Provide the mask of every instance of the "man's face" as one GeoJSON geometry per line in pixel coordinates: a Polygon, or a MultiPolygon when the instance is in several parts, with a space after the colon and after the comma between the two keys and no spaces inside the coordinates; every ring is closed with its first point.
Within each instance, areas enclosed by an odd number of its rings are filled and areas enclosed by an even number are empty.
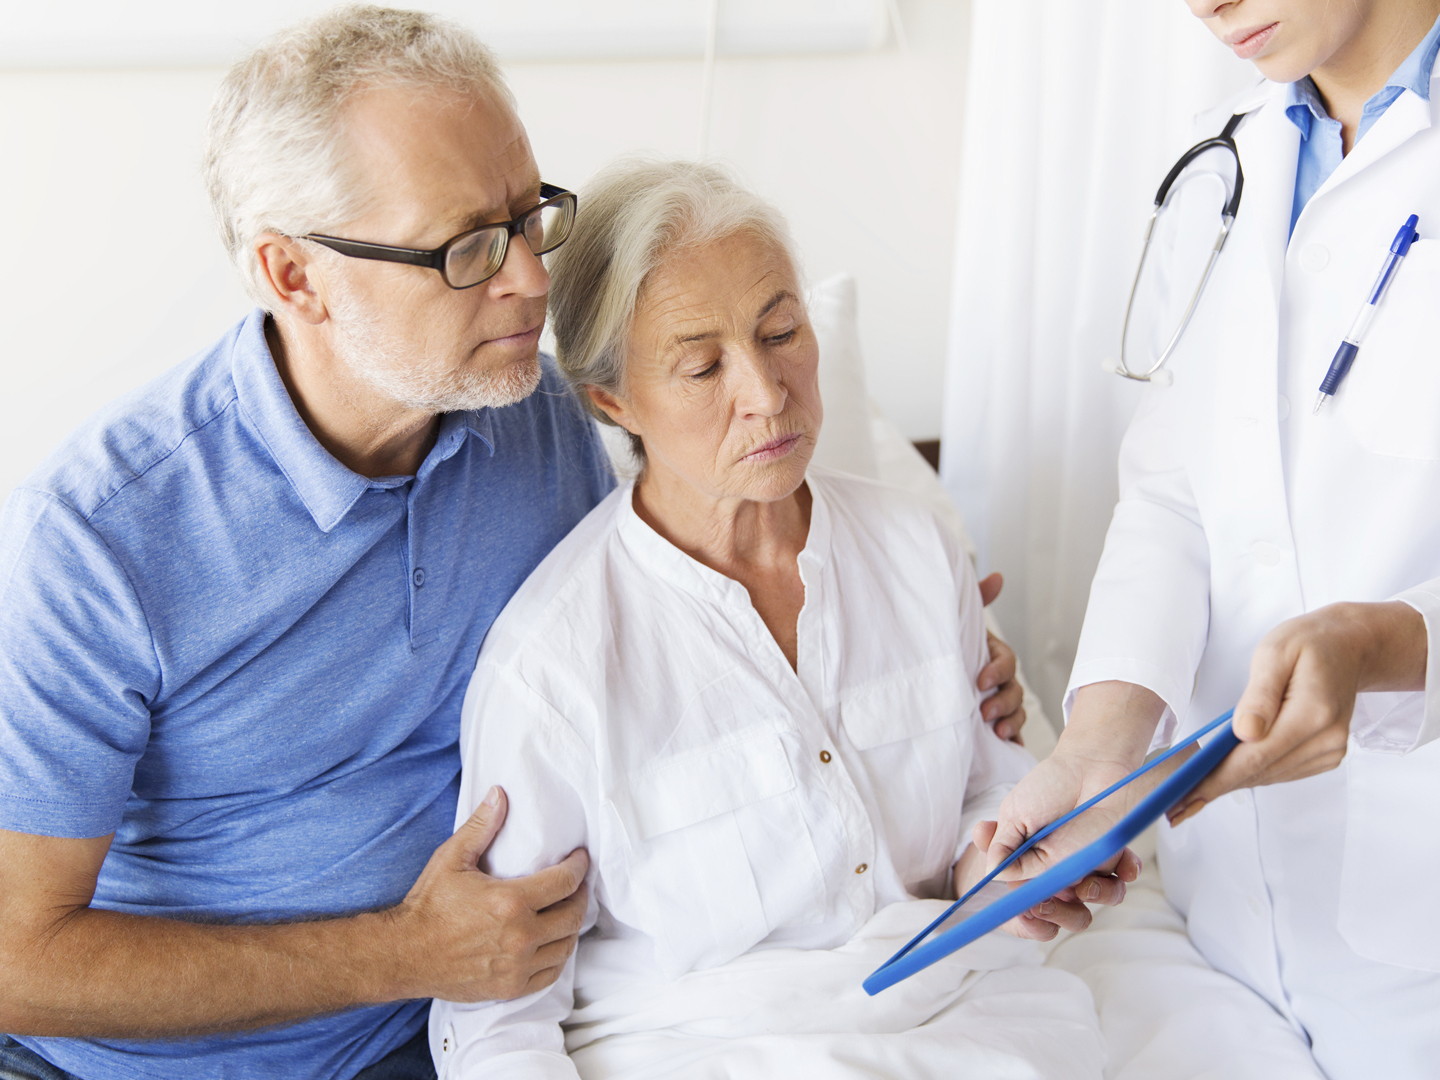
{"type": "Polygon", "coordinates": [[[1361,33],[1377,0],[1270,0],[1186,0],[1194,15],[1204,20],[1213,33],[1242,59],[1251,60],[1265,77],[1277,82],[1293,82],[1336,60],[1361,33]]]}
{"type": "MultiPolygon", "coordinates": [[[[539,382],[538,346],[549,285],[548,273],[522,240],[513,237],[503,267],[494,277],[472,288],[454,291],[433,268],[324,255],[317,277],[329,316],[324,325],[332,350],[354,373],[391,401],[435,413],[509,404],[528,395],[539,382]]],[[[347,107],[345,133],[358,177],[371,200],[367,211],[336,231],[345,238],[408,248],[433,249],[459,233],[485,223],[510,220],[538,204],[540,177],[523,128],[510,106],[494,92],[475,97],[438,89],[386,86],[360,92],[347,107]]]]}

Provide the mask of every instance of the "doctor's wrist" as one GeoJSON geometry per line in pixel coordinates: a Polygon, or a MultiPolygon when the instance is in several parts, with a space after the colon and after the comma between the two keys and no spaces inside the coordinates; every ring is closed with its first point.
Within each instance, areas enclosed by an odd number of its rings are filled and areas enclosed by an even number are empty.
{"type": "Polygon", "coordinates": [[[1128,772],[1138,766],[1144,759],[1166,706],[1162,699],[1147,688],[1136,684],[1115,680],[1090,684],[1077,689],[1071,714],[1054,752],[1077,758],[1114,763],[1128,772]]]}
{"type": "Polygon", "coordinates": [[[1348,623],[1355,638],[1355,647],[1360,658],[1357,692],[1424,690],[1428,653],[1428,634],[1424,618],[1418,610],[1403,601],[1388,601],[1377,603],[1340,603],[1321,609],[1316,615],[1335,609],[1335,617],[1348,623]]]}

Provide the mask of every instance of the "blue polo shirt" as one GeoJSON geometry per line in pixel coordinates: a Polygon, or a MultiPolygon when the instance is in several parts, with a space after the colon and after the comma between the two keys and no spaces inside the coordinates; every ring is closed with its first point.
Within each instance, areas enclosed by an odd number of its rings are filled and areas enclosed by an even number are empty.
{"type": "MultiPolygon", "coordinates": [[[[451,834],[458,790],[460,707],[481,642],[494,618],[537,563],[613,486],[602,449],[578,404],[548,364],[539,391],[515,406],[442,416],[436,443],[414,476],[372,480],[348,470],[321,447],[295,410],[269,354],[258,310],[210,350],[123,399],[81,428],[7,499],[0,528],[0,828],[67,838],[114,835],[92,906],[145,915],[237,922],[287,920],[393,905],[406,894],[434,849],[451,834]]],[[[413,1036],[425,1022],[424,1001],[363,1008],[254,1033],[157,1042],[32,1038],[20,1040],[60,1067],[86,1078],[348,1077],[413,1036]]]]}

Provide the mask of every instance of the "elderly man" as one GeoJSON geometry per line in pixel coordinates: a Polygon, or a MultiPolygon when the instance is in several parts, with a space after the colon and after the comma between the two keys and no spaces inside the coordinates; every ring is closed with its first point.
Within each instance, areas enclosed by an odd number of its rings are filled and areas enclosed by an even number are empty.
{"type": "Polygon", "coordinates": [[[417,14],[350,8],[282,36],[229,73],[213,111],[206,175],[230,252],[260,308],[207,352],[126,398],[71,437],[7,502],[0,529],[0,881],[0,1029],[17,1035],[0,1049],[0,1077],[351,1077],[395,1051],[430,1069],[423,1033],[429,997],[506,998],[549,984],[571,949],[583,910],[584,853],[528,880],[497,883],[476,868],[505,808],[490,805],[449,841],[457,795],[459,707],[487,627],[537,562],[612,486],[592,430],[537,353],[549,282],[538,255],[566,237],[574,198],[543,185],[525,134],[489,54],[467,34],[417,14]]]}
{"type": "MultiPolygon", "coordinates": [[[[538,257],[569,235],[574,197],[543,183],[510,97],[487,50],[460,29],[414,13],[350,7],[282,35],[228,74],[212,114],[206,174],[225,241],[259,308],[218,344],[90,421],[10,497],[0,521],[0,1032],[0,1077],[434,1077],[424,1030],[429,997],[474,1001],[515,997],[549,985],[572,950],[584,908],[584,852],[526,879],[495,881],[476,865],[506,813],[500,792],[449,840],[457,800],[459,709],[480,644],[494,618],[531,569],[613,485],[602,452],[575,401],[536,353],[550,280],[538,257]]],[[[1023,721],[1010,653],[999,649],[981,684],[1005,684],[985,707],[1014,731],[1023,721]]]]}

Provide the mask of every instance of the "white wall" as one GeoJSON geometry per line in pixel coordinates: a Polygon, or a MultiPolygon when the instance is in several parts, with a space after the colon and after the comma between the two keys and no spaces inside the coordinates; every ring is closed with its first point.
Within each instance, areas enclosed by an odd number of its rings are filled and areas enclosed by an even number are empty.
{"type": "MultiPolygon", "coordinates": [[[[202,127],[220,68],[0,72],[0,230],[7,255],[0,271],[0,499],[70,430],[106,401],[203,348],[248,309],[210,222],[198,174],[202,127]]],[[[965,0],[898,0],[909,51],[903,53],[893,35],[885,48],[867,53],[718,59],[709,148],[788,213],[813,280],[848,269],[859,278],[862,334],[871,393],[911,439],[938,435],[953,243],[969,7],[965,0]]],[[[640,150],[692,157],[699,151],[702,65],[699,59],[509,64],[507,69],[543,172],[548,180],[575,187],[618,153],[640,150]]]]}

